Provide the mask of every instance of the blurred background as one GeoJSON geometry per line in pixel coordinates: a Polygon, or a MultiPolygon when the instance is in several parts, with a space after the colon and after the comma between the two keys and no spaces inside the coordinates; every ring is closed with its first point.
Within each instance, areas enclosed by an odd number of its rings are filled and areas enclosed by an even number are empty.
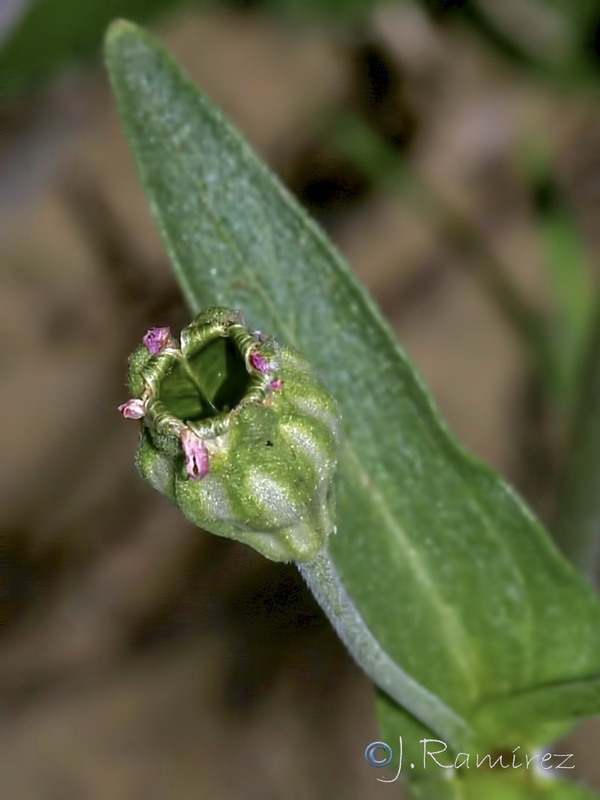
{"type": "MultiPolygon", "coordinates": [[[[0,706],[0,796],[9,800],[194,800],[203,798],[319,800],[337,795],[351,800],[400,795],[398,785],[384,786],[362,756],[367,743],[378,739],[372,688],[350,662],[291,566],[269,564],[251,550],[194,529],[164,500],[141,483],[132,464],[138,432],[119,417],[127,355],[151,325],[184,325],[188,317],[141,192],[100,61],[100,41],[107,22],[120,15],[148,24],[210,97],[219,104],[340,247],[393,326],[458,439],[512,482],[554,532],[560,547],[593,578],[593,541],[600,515],[600,326],[597,322],[600,184],[600,0],[396,0],[241,0],[237,2],[154,0],[0,0],[0,706]]],[[[578,779],[600,790],[600,726],[588,721],[568,741],[578,779]]]]}

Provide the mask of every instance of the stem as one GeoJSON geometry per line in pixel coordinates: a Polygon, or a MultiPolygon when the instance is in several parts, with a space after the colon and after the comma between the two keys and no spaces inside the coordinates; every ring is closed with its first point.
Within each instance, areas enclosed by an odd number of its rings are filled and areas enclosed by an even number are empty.
{"type": "Polygon", "coordinates": [[[556,542],[567,559],[592,581],[598,561],[598,545],[600,541],[600,296],[596,303],[595,318],[583,362],[570,438],[561,487],[559,492],[553,529],[556,542]]]}
{"type": "Polygon", "coordinates": [[[403,670],[383,649],[372,633],[344,587],[328,550],[325,546],[312,560],[297,563],[298,569],[340,638],[356,662],[378,687],[385,691],[391,698],[455,750],[466,752],[476,736],[463,719],[440,699],[403,670]]]}

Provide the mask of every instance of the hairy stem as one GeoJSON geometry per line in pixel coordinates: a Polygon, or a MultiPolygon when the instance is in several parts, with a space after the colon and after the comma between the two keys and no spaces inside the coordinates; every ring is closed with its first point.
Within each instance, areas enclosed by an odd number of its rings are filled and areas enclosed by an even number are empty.
{"type": "Polygon", "coordinates": [[[356,662],[378,687],[382,689],[402,707],[457,751],[467,747],[474,742],[474,734],[466,722],[440,699],[403,670],[383,649],[369,628],[345,589],[327,548],[325,546],[312,560],[297,563],[298,569],[340,638],[356,662]]]}

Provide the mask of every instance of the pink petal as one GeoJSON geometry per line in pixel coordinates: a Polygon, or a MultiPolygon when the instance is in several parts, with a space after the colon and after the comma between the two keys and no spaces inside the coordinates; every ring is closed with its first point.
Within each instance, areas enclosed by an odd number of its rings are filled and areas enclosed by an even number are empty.
{"type": "Polygon", "coordinates": [[[203,479],[209,471],[209,455],[202,439],[195,434],[191,429],[185,428],[181,434],[181,441],[185,456],[185,465],[188,476],[195,481],[199,481],[203,479]]]}
{"type": "Polygon", "coordinates": [[[168,343],[170,339],[170,327],[155,327],[147,331],[142,340],[143,343],[152,355],[155,355],[161,351],[168,343]]]}
{"type": "Polygon", "coordinates": [[[142,400],[134,398],[127,401],[119,406],[118,409],[124,418],[129,419],[141,419],[145,413],[145,406],[142,400]]]}
{"type": "Polygon", "coordinates": [[[283,385],[283,381],[280,379],[275,379],[270,382],[269,386],[271,390],[276,391],[280,390],[281,389],[283,385]]]}
{"type": "Polygon", "coordinates": [[[259,353],[255,351],[250,355],[249,359],[252,366],[257,370],[263,373],[267,373],[271,366],[269,362],[264,359],[259,353]]]}

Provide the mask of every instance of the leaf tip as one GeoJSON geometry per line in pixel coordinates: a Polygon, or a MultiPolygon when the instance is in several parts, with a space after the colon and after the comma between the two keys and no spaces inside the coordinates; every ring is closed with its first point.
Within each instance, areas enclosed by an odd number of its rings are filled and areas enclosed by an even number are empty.
{"type": "Polygon", "coordinates": [[[105,48],[106,52],[110,51],[112,45],[115,44],[125,36],[132,36],[139,37],[142,31],[140,27],[131,21],[124,19],[116,19],[111,22],[106,31],[105,38],[105,48]]]}

